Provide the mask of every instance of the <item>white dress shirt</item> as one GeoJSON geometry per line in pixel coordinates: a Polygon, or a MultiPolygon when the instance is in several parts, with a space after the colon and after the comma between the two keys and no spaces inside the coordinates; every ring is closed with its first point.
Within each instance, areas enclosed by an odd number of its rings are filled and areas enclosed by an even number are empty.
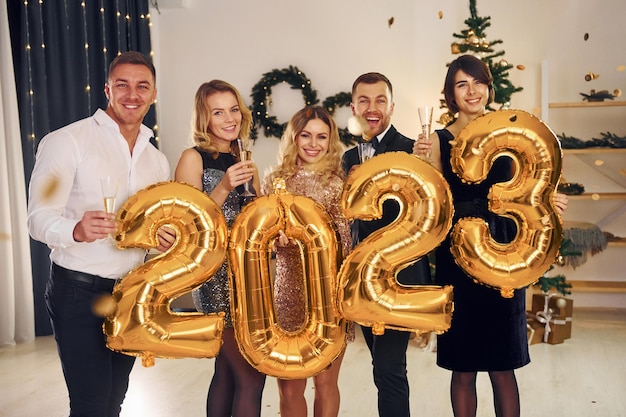
{"type": "Polygon", "coordinates": [[[154,183],[169,180],[170,170],[166,157],[149,142],[153,132],[142,124],[131,156],[128,144],[120,132],[117,123],[100,109],[91,116],[52,132],[45,136],[39,144],[29,187],[28,222],[30,234],[33,238],[46,244],[51,248],[50,260],[62,267],[114,279],[121,278],[144,261],[146,251],[142,249],[118,249],[112,239],[101,239],[94,242],[76,242],[73,238],[74,227],[81,219],[84,212],[104,209],[100,178],[106,176],[116,176],[118,181],[116,212],[127,199],[138,191],[154,183]]]}
{"type": "Polygon", "coordinates": [[[380,144],[380,143],[389,130],[391,126],[391,123],[390,123],[383,132],[376,136],[377,141],[378,139],[378,144],[380,144]]]}

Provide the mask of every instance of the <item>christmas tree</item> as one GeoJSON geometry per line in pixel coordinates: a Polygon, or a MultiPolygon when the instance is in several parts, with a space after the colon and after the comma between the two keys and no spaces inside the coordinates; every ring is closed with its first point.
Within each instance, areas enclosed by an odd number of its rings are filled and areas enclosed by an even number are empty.
{"type": "MultiPolygon", "coordinates": [[[[551,266],[549,270],[541,277],[537,281],[534,286],[539,287],[543,293],[548,293],[552,288],[563,295],[567,295],[571,294],[571,290],[572,284],[567,281],[565,276],[561,274],[550,277],[549,273],[555,266],[551,266]]],[[[561,242],[557,263],[563,264],[562,258],[565,256],[580,256],[581,252],[573,249],[573,242],[569,239],[563,239],[561,242]]]]}
{"type": "MultiPolygon", "coordinates": [[[[521,91],[523,87],[515,87],[509,80],[509,70],[513,68],[513,65],[503,58],[504,51],[494,51],[494,46],[502,43],[502,40],[487,41],[485,30],[491,25],[490,21],[491,17],[480,17],[477,12],[476,5],[476,0],[470,0],[470,17],[463,22],[469,27],[459,33],[454,33],[453,36],[461,41],[451,43],[451,50],[453,54],[458,54],[471,53],[479,58],[488,65],[493,77],[493,83],[495,96],[494,103],[500,104],[499,108],[504,109],[509,108],[512,94],[521,91]]],[[[446,125],[453,120],[454,115],[449,112],[441,116],[440,123],[446,125]]],[[[441,99],[441,108],[448,108],[445,104],[445,100],[441,99]]],[[[517,69],[523,69],[523,65],[518,65],[517,69]]],[[[490,106],[486,107],[490,110],[495,110],[490,106]]]]}

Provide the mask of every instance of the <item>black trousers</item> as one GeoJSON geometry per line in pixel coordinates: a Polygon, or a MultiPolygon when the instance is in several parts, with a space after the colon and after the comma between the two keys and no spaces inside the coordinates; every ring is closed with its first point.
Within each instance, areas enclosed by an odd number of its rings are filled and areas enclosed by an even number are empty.
{"type": "Polygon", "coordinates": [[[136,357],[115,352],[107,348],[105,343],[106,339],[102,329],[103,319],[92,312],[93,303],[99,296],[112,293],[114,280],[103,278],[66,269],[53,264],[45,295],[47,306],[70,399],[70,417],[118,417],[128,386],[130,373],[136,357]]]}
{"type": "Polygon", "coordinates": [[[409,389],[406,365],[406,353],[411,333],[409,332],[386,329],[383,335],[373,335],[371,327],[362,327],[363,334],[372,356],[374,382],[378,390],[378,409],[380,417],[410,417],[409,402],[409,389]]]}

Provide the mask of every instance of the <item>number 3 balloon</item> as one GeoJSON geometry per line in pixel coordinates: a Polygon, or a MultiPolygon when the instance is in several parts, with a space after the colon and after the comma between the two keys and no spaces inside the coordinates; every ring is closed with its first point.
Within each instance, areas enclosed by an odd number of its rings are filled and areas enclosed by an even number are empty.
{"type": "Polygon", "coordinates": [[[561,220],[552,200],[561,173],[562,155],[560,145],[554,133],[539,119],[525,112],[517,110],[504,110],[489,113],[470,122],[452,142],[451,162],[453,171],[463,180],[469,182],[479,182],[485,179],[494,160],[501,155],[510,156],[514,162],[513,178],[507,182],[493,185],[489,194],[489,209],[496,214],[513,219],[517,226],[517,235],[512,242],[505,244],[498,243],[491,236],[486,222],[482,219],[470,218],[461,219],[455,226],[452,233],[453,244],[451,250],[457,262],[467,273],[480,282],[499,289],[503,297],[512,297],[514,289],[521,288],[533,283],[550,268],[558,253],[562,236],[561,220]]]}

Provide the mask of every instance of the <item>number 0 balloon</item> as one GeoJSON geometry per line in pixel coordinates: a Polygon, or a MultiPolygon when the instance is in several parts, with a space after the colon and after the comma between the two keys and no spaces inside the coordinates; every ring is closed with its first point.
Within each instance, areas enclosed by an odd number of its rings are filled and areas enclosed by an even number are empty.
{"type": "Polygon", "coordinates": [[[283,180],[282,185],[276,186],[276,193],[257,198],[244,207],[232,226],[229,248],[229,258],[233,274],[231,281],[231,296],[235,333],[241,352],[251,365],[264,374],[285,379],[308,378],[326,369],[345,347],[345,323],[336,309],[336,277],[341,259],[339,252],[337,231],[332,220],[322,205],[307,197],[290,194],[285,189],[283,180]],[[269,251],[274,240],[278,235],[280,229],[288,236],[298,241],[302,249],[303,268],[306,279],[307,320],[298,332],[286,332],[277,323],[269,265],[269,251]]]}
{"type": "Polygon", "coordinates": [[[461,219],[455,226],[452,234],[453,244],[451,250],[458,264],[470,275],[480,282],[499,289],[503,297],[512,297],[514,289],[521,288],[533,283],[550,268],[558,253],[562,236],[561,220],[552,199],[561,174],[562,154],[559,142],[550,128],[534,116],[520,110],[504,110],[489,113],[474,120],[462,130],[452,143],[451,163],[453,171],[463,180],[469,182],[480,182],[485,179],[494,160],[500,156],[507,155],[513,159],[515,168],[512,179],[505,183],[493,185],[489,194],[489,209],[494,213],[513,219],[517,226],[517,237],[509,244],[500,244],[491,237],[487,224],[483,219],[469,218],[461,219]]]}

